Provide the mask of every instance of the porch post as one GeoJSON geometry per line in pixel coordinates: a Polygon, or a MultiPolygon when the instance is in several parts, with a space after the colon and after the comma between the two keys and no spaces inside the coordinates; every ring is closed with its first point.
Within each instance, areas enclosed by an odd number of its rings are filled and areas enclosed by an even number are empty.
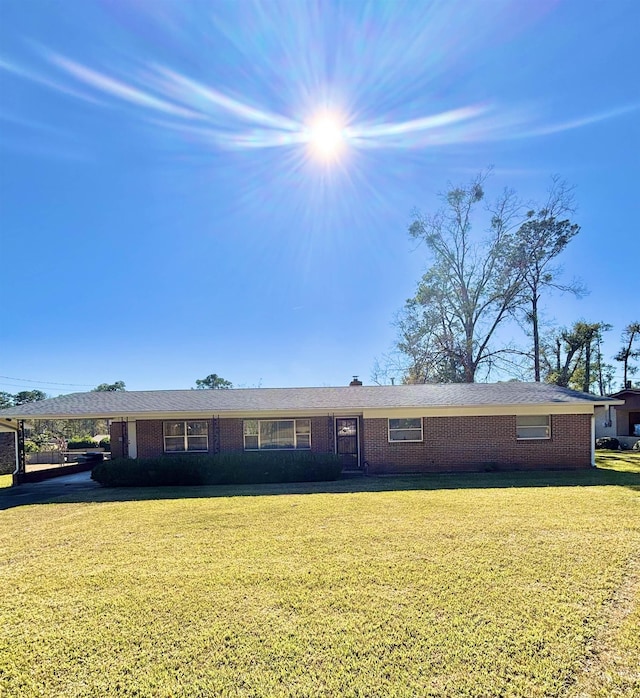
{"type": "Polygon", "coordinates": [[[13,485],[20,484],[22,477],[20,477],[26,473],[26,460],[24,442],[24,420],[19,420],[15,434],[16,466],[16,468],[13,473],[13,485]]]}

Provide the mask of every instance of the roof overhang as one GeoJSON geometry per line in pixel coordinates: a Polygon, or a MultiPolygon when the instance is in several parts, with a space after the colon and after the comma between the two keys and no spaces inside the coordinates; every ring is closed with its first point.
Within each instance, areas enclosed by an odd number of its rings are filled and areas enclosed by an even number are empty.
{"type": "Polygon", "coordinates": [[[156,420],[181,419],[240,418],[261,419],[278,417],[285,418],[335,416],[362,416],[366,418],[384,418],[390,416],[398,418],[424,416],[435,417],[476,416],[494,416],[536,414],[592,414],[596,406],[622,405],[625,401],[609,399],[595,402],[564,402],[509,404],[469,405],[357,408],[350,407],[325,409],[279,409],[208,411],[200,410],[196,411],[186,410],[147,412],[89,412],[81,414],[52,413],[48,414],[14,416],[9,419],[0,420],[0,425],[4,425],[10,430],[17,430],[17,422],[21,420],[41,420],[108,419],[114,421],[156,420]]]}

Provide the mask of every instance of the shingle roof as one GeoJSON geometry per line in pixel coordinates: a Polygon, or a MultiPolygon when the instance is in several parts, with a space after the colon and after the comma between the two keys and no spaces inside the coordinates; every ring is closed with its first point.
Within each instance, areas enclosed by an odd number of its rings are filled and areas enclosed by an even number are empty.
{"type": "Polygon", "coordinates": [[[143,416],[147,414],[191,413],[260,412],[270,413],[312,410],[340,411],[387,408],[451,407],[499,405],[620,404],[616,400],[592,395],[542,383],[505,382],[490,384],[439,384],[302,388],[271,388],[216,390],[174,390],[76,393],[0,410],[0,418],[63,418],[143,416]]]}

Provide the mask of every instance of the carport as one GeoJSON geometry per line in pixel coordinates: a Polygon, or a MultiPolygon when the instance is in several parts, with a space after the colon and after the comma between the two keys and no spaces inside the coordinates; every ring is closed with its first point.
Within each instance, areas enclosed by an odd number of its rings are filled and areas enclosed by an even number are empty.
{"type": "Polygon", "coordinates": [[[76,462],[42,463],[29,466],[27,462],[27,455],[25,451],[25,419],[6,418],[0,421],[0,466],[11,464],[10,474],[12,474],[14,486],[24,483],[37,482],[91,470],[96,461],[100,459],[96,455],[89,453],[84,454],[78,453],[76,462]]]}

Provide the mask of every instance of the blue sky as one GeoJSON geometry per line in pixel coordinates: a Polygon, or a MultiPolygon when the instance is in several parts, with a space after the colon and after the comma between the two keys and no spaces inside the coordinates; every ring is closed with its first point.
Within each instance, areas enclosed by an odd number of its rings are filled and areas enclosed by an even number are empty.
{"type": "Polygon", "coordinates": [[[375,359],[388,351],[394,339],[393,316],[411,294],[428,260],[406,234],[413,210],[432,211],[447,182],[462,182],[493,165],[492,188],[513,187],[525,198],[542,198],[553,173],[574,184],[581,230],[562,260],[566,279],[581,277],[591,292],[584,298],[548,297],[545,314],[562,326],[581,318],[612,323],[605,348],[610,357],[617,349],[622,328],[640,317],[638,186],[640,182],[640,4],[635,0],[536,0],[464,0],[392,2],[179,2],[160,0],[65,0],[0,0],[0,222],[3,294],[0,391],[40,388],[53,395],[124,379],[128,389],[186,388],[213,371],[242,387],[345,385],[354,373],[369,383],[375,359]],[[345,128],[341,156],[327,161],[314,156],[307,141],[319,114],[336,114],[345,128]]]}

